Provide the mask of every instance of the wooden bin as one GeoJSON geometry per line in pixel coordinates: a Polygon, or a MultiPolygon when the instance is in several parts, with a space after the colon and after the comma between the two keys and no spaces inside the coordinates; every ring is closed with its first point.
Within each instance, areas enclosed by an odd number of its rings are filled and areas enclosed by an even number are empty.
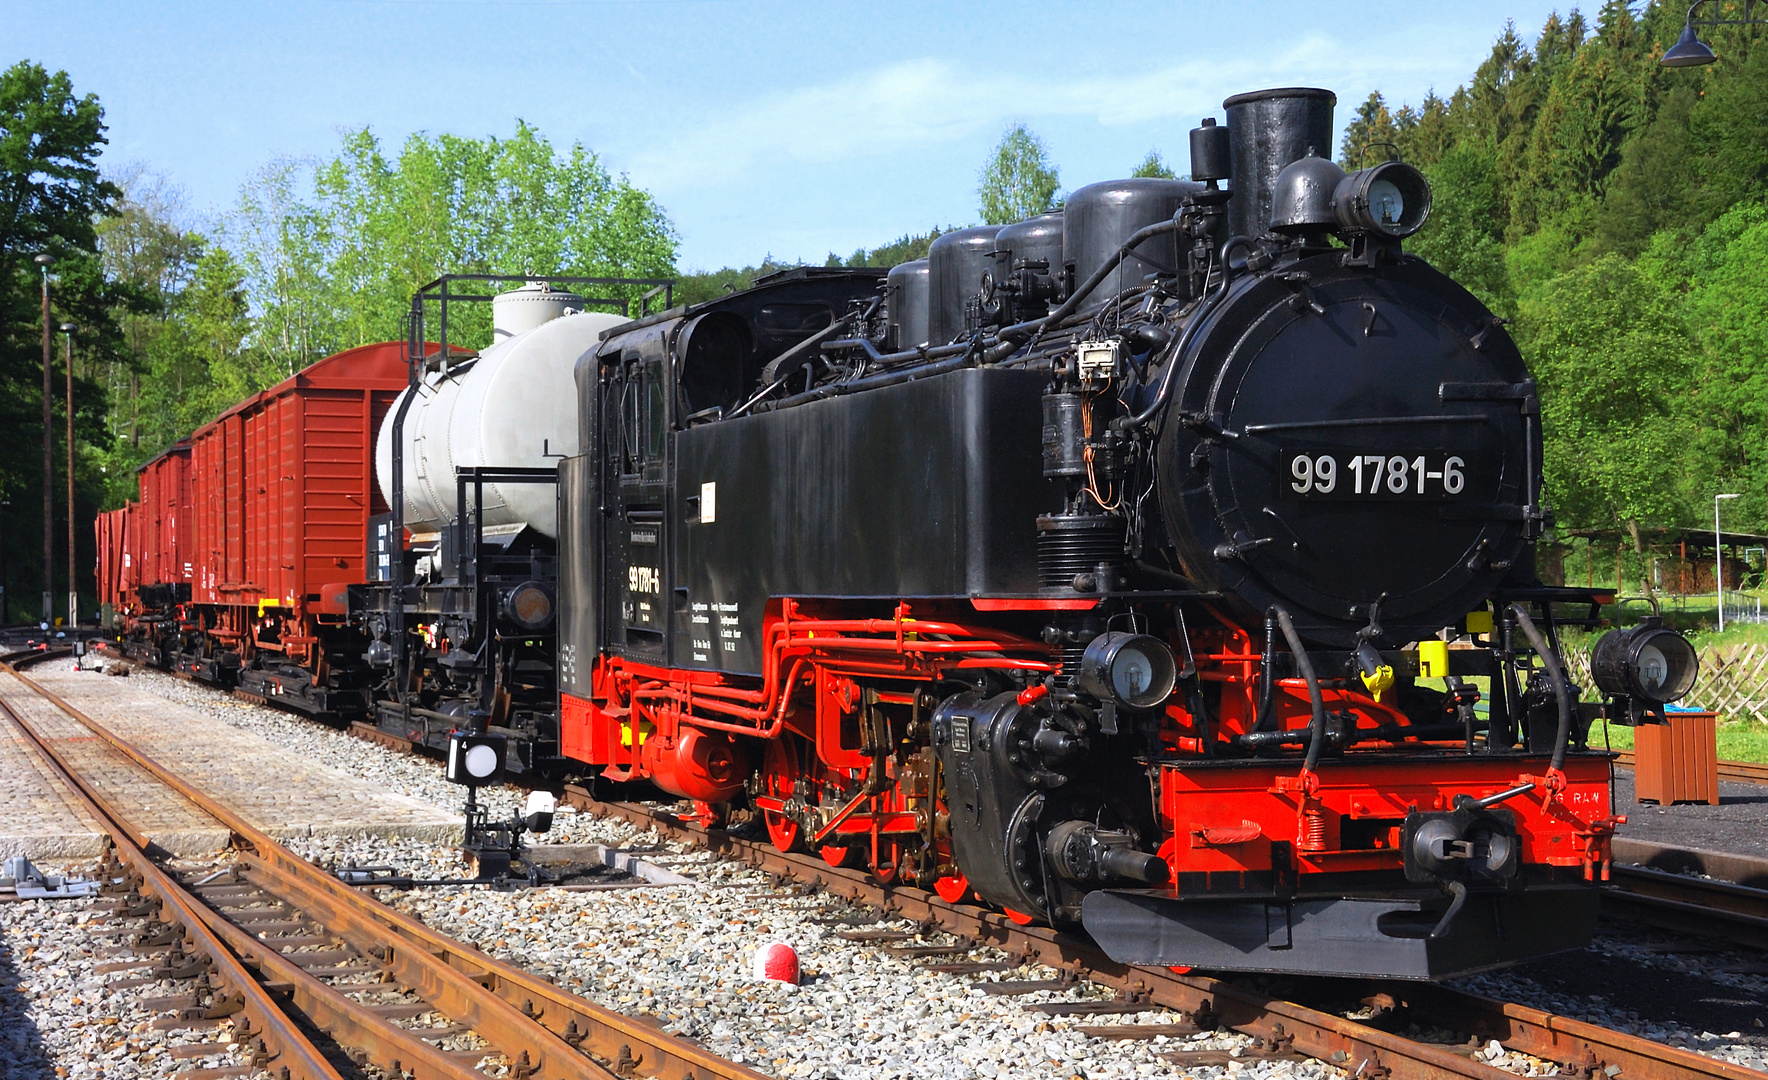
{"type": "Polygon", "coordinates": [[[1716,738],[1716,712],[1668,712],[1666,724],[1643,724],[1634,728],[1636,800],[1666,805],[1681,802],[1719,804],[1716,738]]]}

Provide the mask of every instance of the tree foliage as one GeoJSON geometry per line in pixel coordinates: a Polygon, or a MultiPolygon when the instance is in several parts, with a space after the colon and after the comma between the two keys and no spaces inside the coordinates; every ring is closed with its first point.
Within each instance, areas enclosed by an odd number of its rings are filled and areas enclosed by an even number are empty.
{"type": "Polygon", "coordinates": [[[1544,461],[1545,479],[1562,516],[1580,523],[1610,527],[1664,521],[1674,516],[1684,461],[1679,442],[1682,409],[1695,365],[1695,345],[1671,295],[1630,261],[1611,253],[1555,278],[1523,302],[1517,333],[1531,357],[1531,370],[1539,382],[1544,429],[1551,432],[1544,461]]]}
{"type": "Polygon", "coordinates": [[[1130,173],[1131,177],[1142,178],[1177,179],[1176,174],[1166,164],[1157,150],[1150,149],[1142,161],[1130,173]]]}
{"type": "Polygon", "coordinates": [[[1720,489],[1747,493],[1727,518],[1760,531],[1768,522],[1768,284],[1768,85],[1768,31],[1759,25],[1702,28],[1722,61],[1704,69],[1664,69],[1656,62],[1683,29],[1684,6],[1605,0],[1592,17],[1551,15],[1531,42],[1509,25],[1467,83],[1445,98],[1430,93],[1419,107],[1390,104],[1378,92],[1357,107],[1339,151],[1342,165],[1354,169],[1395,155],[1423,168],[1433,185],[1434,207],[1425,228],[1407,244],[1515,322],[1515,335],[1542,382],[1548,491],[1562,526],[1591,528],[1710,524],[1712,494],[1720,489]]]}
{"type": "MultiPolygon", "coordinates": [[[[67,567],[55,566],[55,581],[42,579],[42,353],[41,274],[32,259],[44,252],[57,258],[50,274],[52,325],[77,322],[76,442],[84,448],[104,445],[103,399],[91,378],[94,367],[115,355],[121,340],[111,312],[130,298],[104,273],[96,254],[96,224],[113,211],[120,191],[98,174],[97,159],[106,141],[103,111],[94,95],[78,96],[68,75],[25,60],[0,73],[0,424],[11,436],[0,442],[0,535],[8,598],[0,619],[37,617],[37,594],[46,585],[55,596],[65,596],[67,567]]],[[[57,498],[57,553],[67,508],[61,505],[63,448],[61,423],[64,341],[59,333],[54,342],[56,424],[52,425],[57,476],[52,489],[57,498]]],[[[77,500],[75,521],[87,520],[97,500],[91,456],[83,451],[76,462],[77,500]]],[[[84,552],[90,553],[90,530],[75,530],[84,552]]]]}
{"type": "Polygon", "coordinates": [[[980,175],[979,197],[981,218],[985,224],[1009,224],[1054,209],[1060,184],[1058,170],[1049,160],[1048,149],[1041,139],[1020,123],[1007,131],[980,175]]]}
{"type": "MultiPolygon", "coordinates": [[[[444,272],[640,277],[668,276],[673,270],[678,238],[655,200],[622,177],[613,177],[595,155],[577,143],[562,155],[530,125],[520,122],[510,139],[413,134],[393,157],[370,130],[349,132],[338,155],[320,162],[277,161],[247,185],[222,237],[244,270],[247,293],[260,318],[253,342],[286,375],[340,348],[399,337],[412,293],[444,272]]],[[[469,343],[488,334],[488,312],[470,309],[451,334],[469,343]]],[[[642,289],[591,291],[632,302],[642,289]]]]}

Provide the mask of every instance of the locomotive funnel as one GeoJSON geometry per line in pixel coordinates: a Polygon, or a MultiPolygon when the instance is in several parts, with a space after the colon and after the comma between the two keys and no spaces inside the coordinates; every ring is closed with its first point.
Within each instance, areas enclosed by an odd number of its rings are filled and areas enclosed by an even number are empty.
{"type": "Polygon", "coordinates": [[[1224,100],[1232,152],[1231,197],[1229,208],[1230,234],[1257,239],[1267,231],[1277,179],[1285,167],[1311,153],[1326,158],[1331,157],[1335,95],[1328,90],[1312,88],[1278,88],[1239,94],[1224,100]]]}

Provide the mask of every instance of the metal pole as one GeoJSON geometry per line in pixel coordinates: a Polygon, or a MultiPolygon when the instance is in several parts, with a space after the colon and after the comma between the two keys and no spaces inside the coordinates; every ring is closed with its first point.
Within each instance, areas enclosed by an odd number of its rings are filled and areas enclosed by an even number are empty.
{"type": "Polygon", "coordinates": [[[44,252],[34,259],[41,269],[41,295],[43,374],[43,561],[42,624],[46,631],[53,621],[53,480],[52,353],[48,268],[54,261],[54,257],[44,252]]]}
{"type": "Polygon", "coordinates": [[[79,602],[76,571],[75,472],[73,376],[71,345],[72,334],[79,328],[73,323],[62,323],[60,329],[64,332],[66,371],[66,392],[67,530],[68,606],[67,626],[71,629],[77,627],[79,602]]]}
{"type": "Polygon", "coordinates": [[[1722,543],[1720,525],[1720,500],[1739,498],[1738,494],[1715,494],[1714,505],[1715,535],[1715,583],[1718,606],[1718,631],[1722,632],[1724,628],[1722,562],[1722,543]]]}

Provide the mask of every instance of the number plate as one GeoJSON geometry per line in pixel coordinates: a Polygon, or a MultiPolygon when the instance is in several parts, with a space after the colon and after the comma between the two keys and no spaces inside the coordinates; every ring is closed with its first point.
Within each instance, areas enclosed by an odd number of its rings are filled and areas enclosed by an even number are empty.
{"type": "Polygon", "coordinates": [[[1347,451],[1284,450],[1278,454],[1278,484],[1283,497],[1305,500],[1325,499],[1332,500],[1441,500],[1457,498],[1467,489],[1467,458],[1441,450],[1418,450],[1400,453],[1362,454],[1347,451]]]}

